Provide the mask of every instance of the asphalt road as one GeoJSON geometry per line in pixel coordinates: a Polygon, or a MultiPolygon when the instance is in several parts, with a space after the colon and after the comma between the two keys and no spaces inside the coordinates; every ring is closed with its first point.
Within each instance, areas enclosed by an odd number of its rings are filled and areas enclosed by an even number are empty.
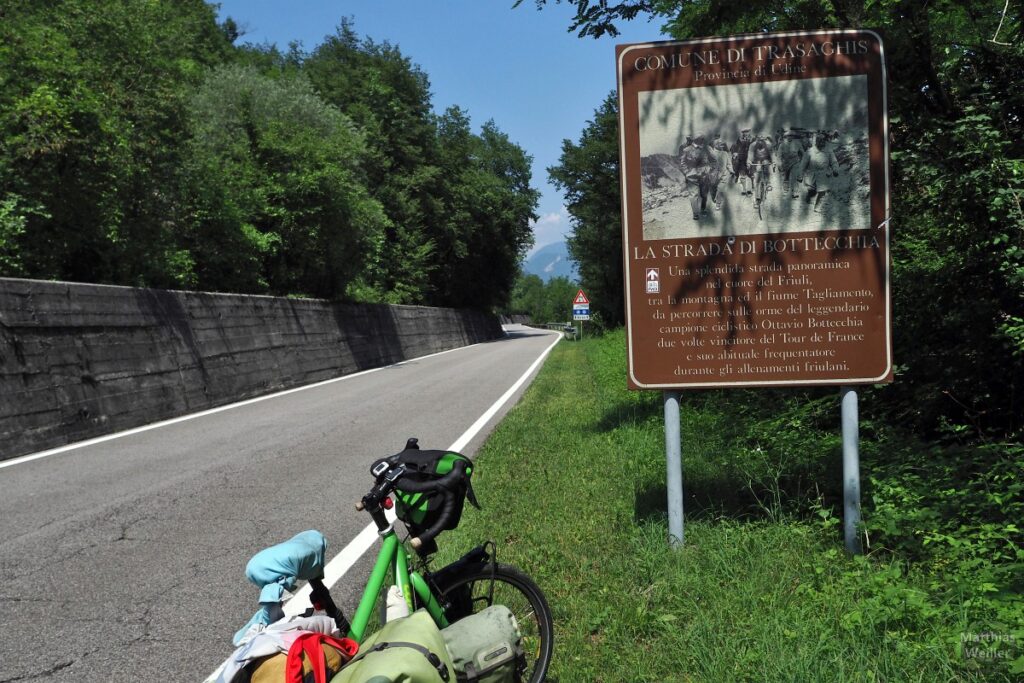
{"type": "MultiPolygon", "coordinates": [[[[352,506],[370,487],[369,464],[377,458],[401,450],[408,436],[417,436],[424,448],[448,448],[508,389],[556,338],[550,333],[513,326],[507,338],[420,359],[275,398],[0,469],[0,683],[19,681],[202,681],[231,653],[230,636],[256,611],[258,590],[244,579],[244,565],[254,552],[306,529],[321,529],[328,541],[328,557],[335,555],[371,521],[352,506]]],[[[367,556],[332,591],[351,611],[373,559],[367,556]]],[[[472,456],[518,395],[462,450],[472,456]]]]}

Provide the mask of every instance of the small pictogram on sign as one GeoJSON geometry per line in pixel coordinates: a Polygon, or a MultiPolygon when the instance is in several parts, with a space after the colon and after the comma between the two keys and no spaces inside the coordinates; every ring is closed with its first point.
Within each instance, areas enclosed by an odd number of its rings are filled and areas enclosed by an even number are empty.
{"type": "Polygon", "coordinates": [[[659,268],[646,268],[646,293],[651,294],[660,293],[660,289],[659,268]]]}

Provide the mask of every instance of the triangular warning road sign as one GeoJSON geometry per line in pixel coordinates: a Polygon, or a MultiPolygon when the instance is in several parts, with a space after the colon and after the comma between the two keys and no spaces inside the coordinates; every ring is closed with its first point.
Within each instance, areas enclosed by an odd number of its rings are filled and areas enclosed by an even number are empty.
{"type": "Polygon", "coordinates": [[[584,293],[581,288],[577,293],[573,303],[576,304],[590,304],[589,300],[584,293]]]}

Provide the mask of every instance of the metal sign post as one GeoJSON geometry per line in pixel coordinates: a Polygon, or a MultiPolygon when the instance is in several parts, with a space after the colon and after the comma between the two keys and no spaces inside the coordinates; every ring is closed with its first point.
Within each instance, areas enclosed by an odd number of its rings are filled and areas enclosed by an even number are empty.
{"type": "Polygon", "coordinates": [[[846,386],[840,389],[841,403],[843,458],[844,541],[847,552],[853,555],[863,554],[858,531],[861,519],[860,491],[858,395],[854,387],[846,386]]]}
{"type": "Polygon", "coordinates": [[[680,548],[684,543],[684,515],[680,417],[680,391],[664,391],[665,440],[666,444],[667,478],[667,497],[670,545],[680,548]]]}
{"type": "Polygon", "coordinates": [[[590,319],[590,303],[582,289],[579,289],[573,301],[573,321],[580,320],[580,325],[579,340],[582,340],[583,334],[583,321],[590,319]]]}

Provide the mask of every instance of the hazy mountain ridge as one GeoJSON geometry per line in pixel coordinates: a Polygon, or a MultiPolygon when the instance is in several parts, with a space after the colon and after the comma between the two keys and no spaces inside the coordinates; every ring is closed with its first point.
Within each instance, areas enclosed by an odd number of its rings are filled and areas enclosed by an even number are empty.
{"type": "Polygon", "coordinates": [[[564,241],[544,246],[523,262],[523,274],[533,274],[539,276],[546,282],[555,277],[565,277],[574,281],[578,280],[577,264],[569,256],[567,245],[564,241]]]}

